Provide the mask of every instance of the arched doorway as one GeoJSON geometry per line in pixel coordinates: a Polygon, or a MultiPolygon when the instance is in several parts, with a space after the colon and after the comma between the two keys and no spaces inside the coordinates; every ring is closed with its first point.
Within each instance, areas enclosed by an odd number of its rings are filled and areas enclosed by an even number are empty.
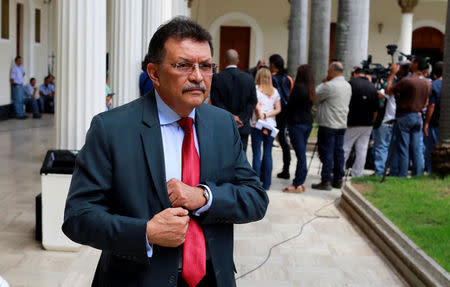
{"type": "Polygon", "coordinates": [[[444,41],[444,34],[436,28],[430,27],[422,27],[413,31],[412,50],[412,54],[423,57],[427,57],[430,59],[430,63],[432,64],[443,59],[444,41]]]}

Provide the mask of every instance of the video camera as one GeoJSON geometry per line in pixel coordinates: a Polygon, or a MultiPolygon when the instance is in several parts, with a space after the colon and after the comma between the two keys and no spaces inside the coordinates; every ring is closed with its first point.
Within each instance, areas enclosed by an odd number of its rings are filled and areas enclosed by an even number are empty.
{"type": "MultiPolygon", "coordinates": [[[[372,80],[372,81],[377,87],[382,85],[390,75],[390,63],[387,68],[382,65],[383,64],[376,63],[372,63],[372,55],[368,55],[368,56],[367,60],[362,61],[361,64],[362,64],[362,68],[366,74],[371,76],[372,80]]],[[[396,53],[397,49],[397,45],[396,45],[391,44],[386,46],[387,50],[387,54],[391,55],[392,61],[391,63],[395,62],[394,61],[394,54],[396,53]]]]}

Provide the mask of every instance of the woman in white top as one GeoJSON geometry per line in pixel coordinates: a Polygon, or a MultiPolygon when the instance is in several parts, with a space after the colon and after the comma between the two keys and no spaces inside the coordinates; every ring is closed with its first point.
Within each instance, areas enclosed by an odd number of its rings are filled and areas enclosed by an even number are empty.
{"type": "Polygon", "coordinates": [[[272,147],[274,139],[271,135],[270,131],[266,129],[258,129],[255,127],[258,120],[264,121],[265,123],[274,127],[276,126],[275,116],[281,111],[280,97],[278,91],[272,86],[272,76],[269,69],[266,67],[261,67],[258,71],[255,78],[258,102],[250,123],[252,127],[251,136],[253,158],[252,165],[259,177],[261,174],[261,143],[263,143],[263,154],[262,158],[263,168],[263,187],[267,190],[269,189],[271,184],[272,162],[272,147]]]}

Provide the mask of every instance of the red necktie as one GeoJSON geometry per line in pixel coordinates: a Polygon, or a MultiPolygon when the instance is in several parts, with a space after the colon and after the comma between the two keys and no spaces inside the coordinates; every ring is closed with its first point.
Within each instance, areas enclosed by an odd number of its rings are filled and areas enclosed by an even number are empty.
{"type": "MultiPolygon", "coordinates": [[[[186,282],[191,287],[195,287],[206,274],[206,250],[204,234],[199,224],[191,218],[189,224],[183,246],[182,272],[182,276],[186,282]]],[[[196,186],[199,184],[200,174],[200,163],[197,151],[195,145],[193,129],[193,119],[189,117],[178,120],[178,123],[184,131],[185,133],[182,146],[182,181],[186,184],[192,186],[196,186]]]]}

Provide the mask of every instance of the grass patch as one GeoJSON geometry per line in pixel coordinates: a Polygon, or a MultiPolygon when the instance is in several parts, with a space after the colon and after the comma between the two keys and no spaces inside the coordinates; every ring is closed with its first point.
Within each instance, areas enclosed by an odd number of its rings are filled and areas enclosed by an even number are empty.
{"type": "Polygon", "coordinates": [[[448,272],[450,272],[450,177],[443,179],[436,179],[425,176],[409,178],[401,178],[387,177],[385,183],[380,183],[380,177],[370,176],[352,179],[352,182],[361,193],[403,232],[422,249],[448,272]]]}

